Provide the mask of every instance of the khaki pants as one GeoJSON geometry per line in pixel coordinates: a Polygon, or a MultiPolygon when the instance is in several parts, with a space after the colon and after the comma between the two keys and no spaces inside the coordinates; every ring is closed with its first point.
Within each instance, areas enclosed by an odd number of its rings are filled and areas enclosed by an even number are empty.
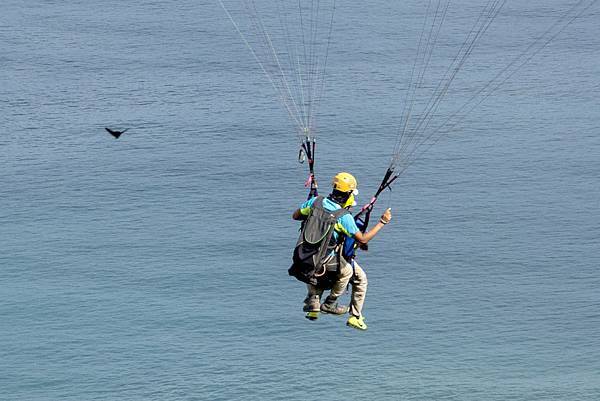
{"type": "MultiPolygon", "coordinates": [[[[362,315],[362,310],[366,294],[368,283],[367,277],[365,272],[355,260],[354,265],[354,273],[351,264],[342,259],[339,271],[330,293],[330,296],[337,298],[342,295],[351,278],[352,280],[352,289],[351,302],[349,310],[349,314],[359,317],[362,315]]],[[[307,284],[308,292],[308,297],[318,295],[320,299],[324,291],[324,290],[309,284],[307,284]]]]}

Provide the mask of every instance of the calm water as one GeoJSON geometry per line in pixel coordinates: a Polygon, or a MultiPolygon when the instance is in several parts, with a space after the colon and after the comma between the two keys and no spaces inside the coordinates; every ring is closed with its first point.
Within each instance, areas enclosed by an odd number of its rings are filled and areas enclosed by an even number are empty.
{"type": "MultiPolygon", "coordinates": [[[[459,130],[439,143],[405,174],[380,206],[391,205],[396,217],[360,259],[371,279],[365,313],[370,330],[363,333],[345,327],[343,318],[326,317],[310,324],[300,311],[304,288],[286,275],[298,229],[289,214],[304,197],[305,167],[297,165],[295,133],[270,88],[216,1],[78,1],[4,0],[0,9],[0,97],[2,173],[0,183],[0,399],[5,400],[481,400],[600,400],[600,109],[600,28],[597,4],[466,120],[459,130]],[[104,126],[132,129],[117,141],[103,131],[104,126]]],[[[414,53],[422,9],[418,2],[378,1],[339,4],[329,64],[328,90],[322,106],[318,172],[323,182],[340,169],[357,174],[364,202],[385,170],[414,53]]],[[[484,68],[470,77],[486,80],[529,38],[551,24],[554,7],[573,2],[538,0],[521,5],[511,2],[474,57],[484,68]]]]}

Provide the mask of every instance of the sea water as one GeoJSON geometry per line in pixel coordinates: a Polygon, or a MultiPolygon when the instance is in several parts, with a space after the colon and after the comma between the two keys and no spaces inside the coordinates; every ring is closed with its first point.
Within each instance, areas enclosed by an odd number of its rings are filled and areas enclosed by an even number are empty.
{"type": "MultiPolygon", "coordinates": [[[[295,131],[269,84],[216,1],[78,1],[4,0],[0,9],[0,160],[0,400],[29,400],[596,400],[600,399],[600,108],[600,30],[598,5],[592,7],[425,154],[380,199],[375,215],[389,205],[395,216],[359,258],[370,279],[364,313],[369,330],[361,332],[345,327],[345,318],[328,316],[309,323],[301,311],[305,288],[286,274],[299,228],[290,215],[307,194],[302,185],[307,168],[295,162],[298,150],[295,131]],[[103,128],[131,129],[116,141],[103,128]]],[[[342,169],[358,177],[361,203],[369,200],[387,166],[397,131],[424,10],[423,2],[338,2],[329,60],[325,94],[318,119],[317,176],[325,193],[331,176],[342,169]]],[[[537,0],[525,3],[509,2],[474,55],[474,64],[457,81],[458,88],[489,79],[573,2],[537,0]]],[[[459,1],[451,10],[474,13],[475,2],[459,1]]],[[[465,101],[457,91],[445,99],[450,108],[465,101]]]]}

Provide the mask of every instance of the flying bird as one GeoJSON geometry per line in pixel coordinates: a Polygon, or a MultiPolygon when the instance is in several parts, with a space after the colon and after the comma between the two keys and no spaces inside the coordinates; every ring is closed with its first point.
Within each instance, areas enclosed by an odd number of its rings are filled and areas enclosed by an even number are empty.
{"type": "Polygon", "coordinates": [[[118,131],[109,129],[110,128],[106,128],[104,129],[114,137],[118,139],[121,135],[127,131],[129,129],[126,129],[122,131],[118,131]]]}

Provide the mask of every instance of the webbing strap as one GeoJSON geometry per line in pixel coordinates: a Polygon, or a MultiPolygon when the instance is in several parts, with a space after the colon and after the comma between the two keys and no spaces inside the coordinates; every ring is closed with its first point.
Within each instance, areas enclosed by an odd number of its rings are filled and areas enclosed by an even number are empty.
{"type": "Polygon", "coordinates": [[[318,187],[314,172],[314,168],[316,145],[316,140],[307,136],[302,142],[299,156],[299,160],[302,162],[304,161],[304,157],[302,155],[306,156],[308,163],[309,171],[309,175],[305,183],[305,187],[309,188],[309,192],[308,199],[318,195],[318,187]]]}

